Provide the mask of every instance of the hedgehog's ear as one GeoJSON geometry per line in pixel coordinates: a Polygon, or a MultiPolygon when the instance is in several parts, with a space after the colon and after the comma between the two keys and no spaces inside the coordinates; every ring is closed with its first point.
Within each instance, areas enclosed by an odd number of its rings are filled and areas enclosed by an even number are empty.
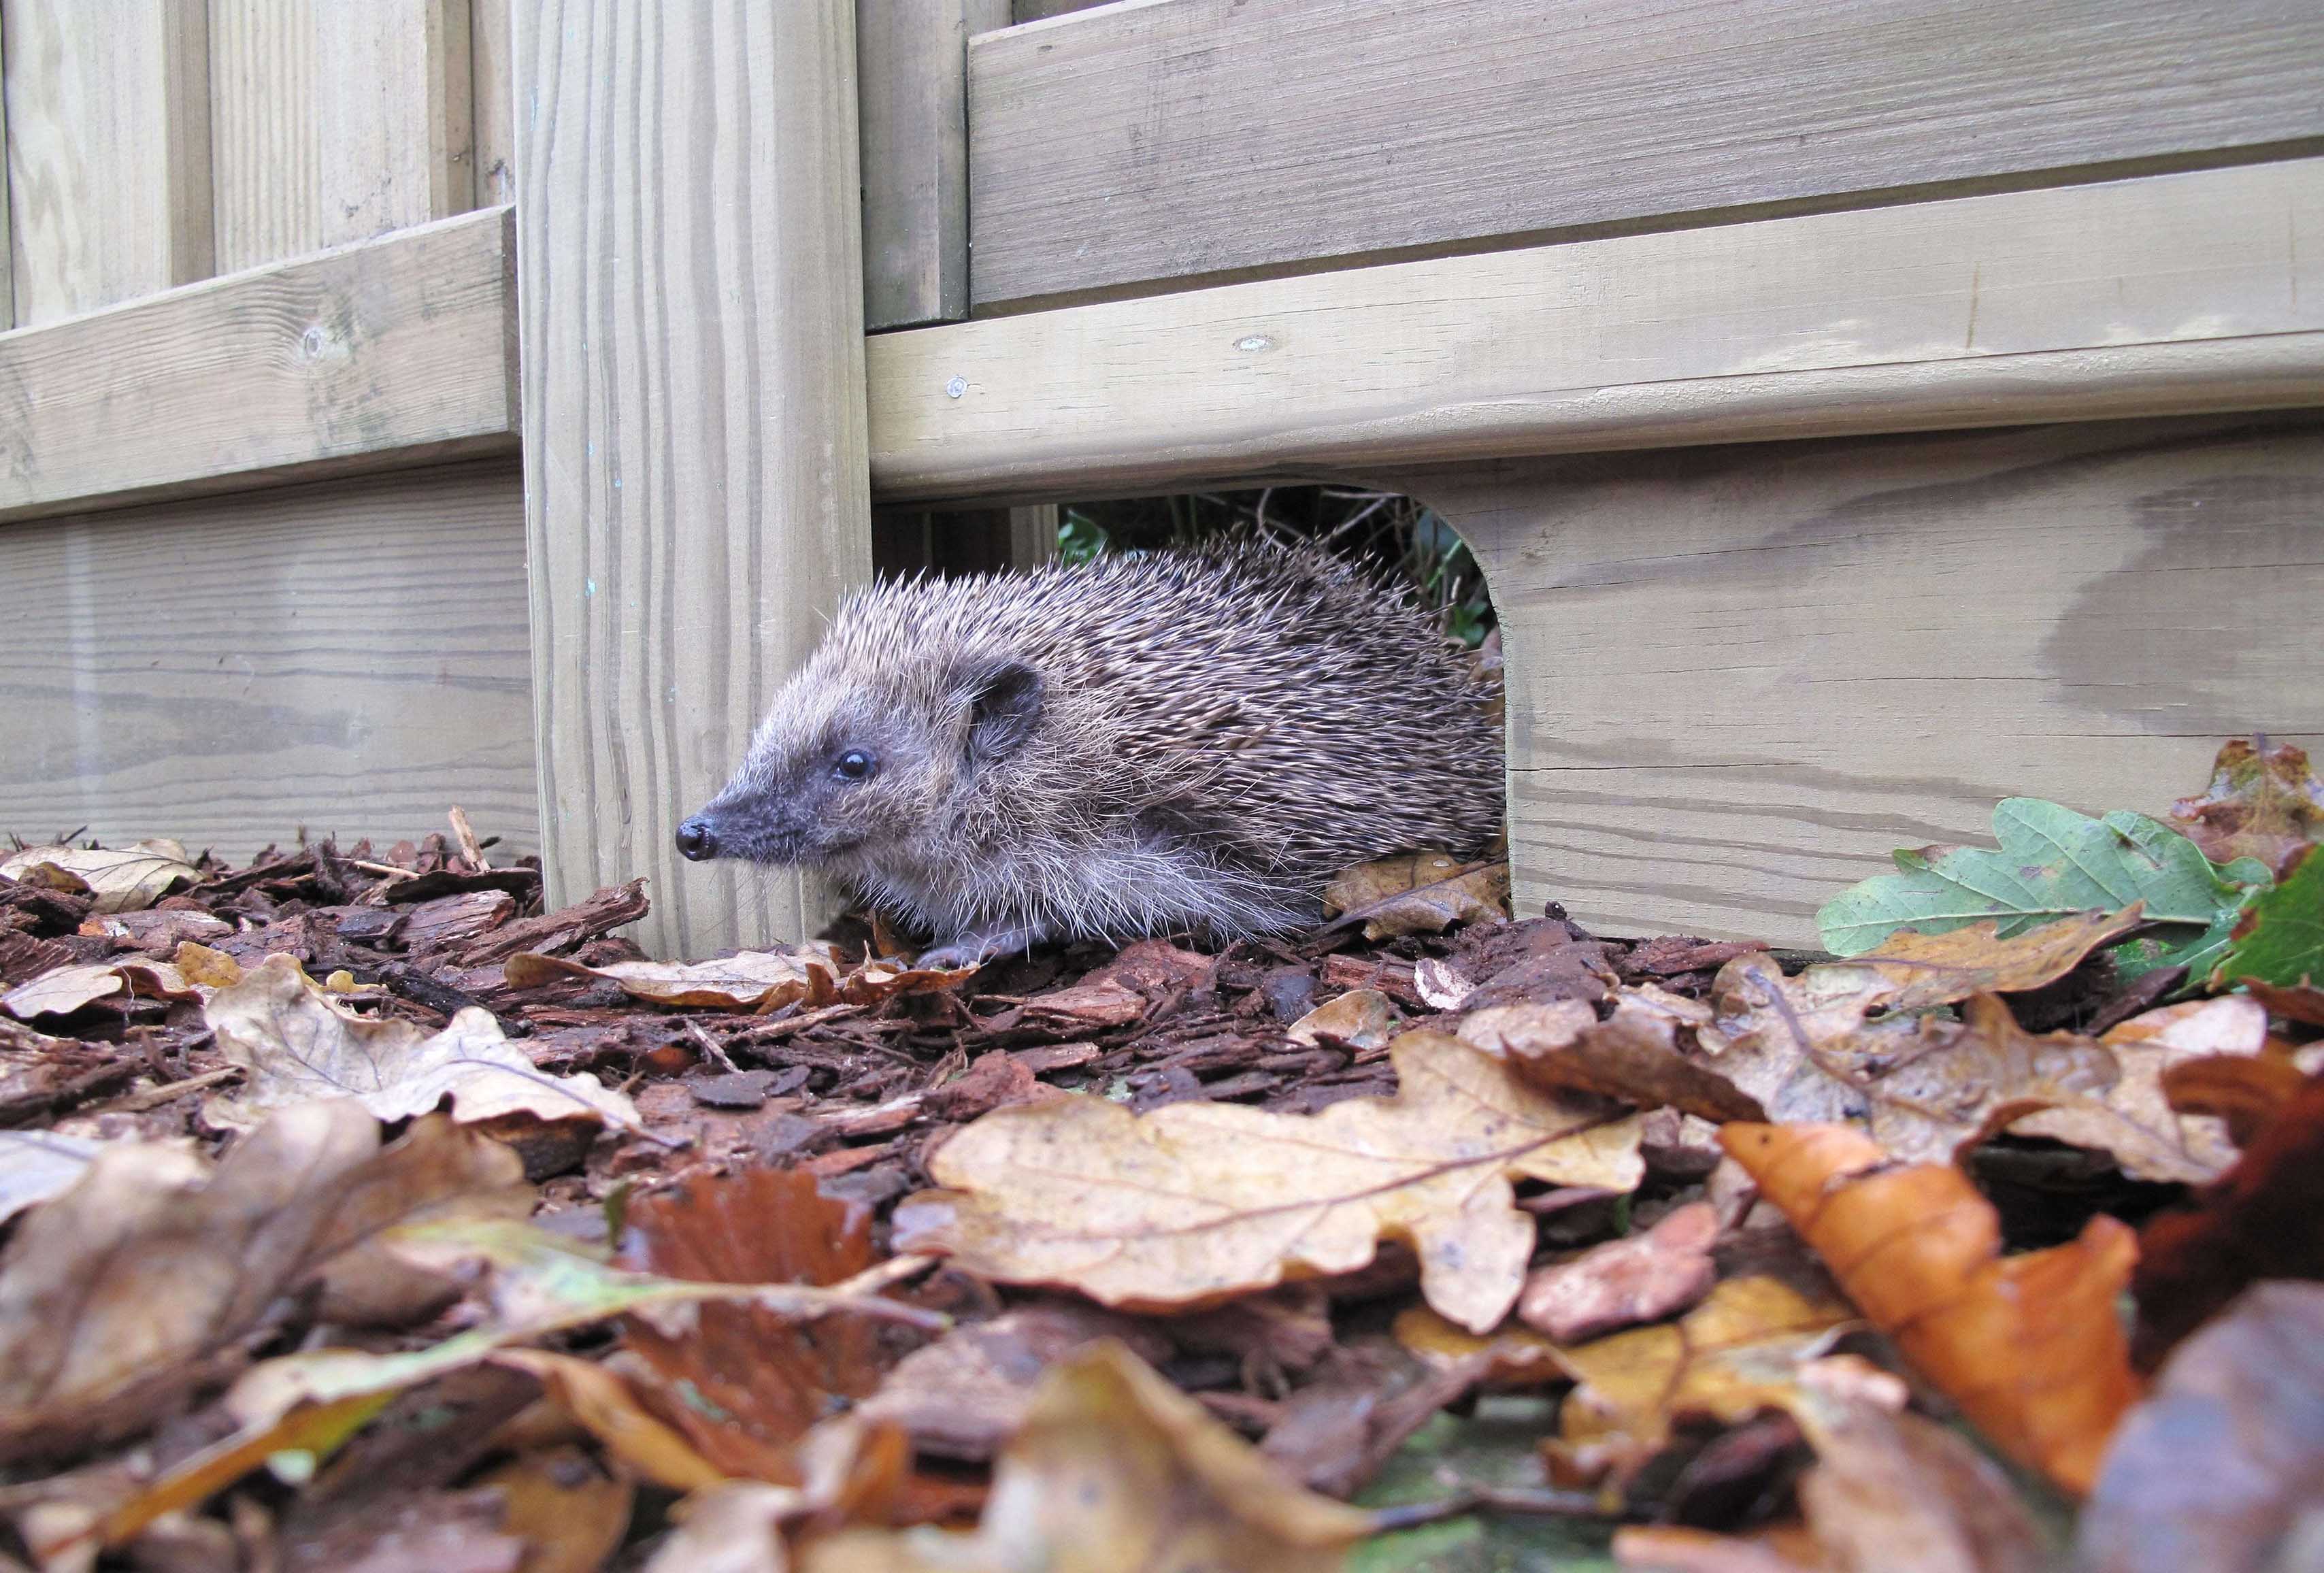
{"type": "Polygon", "coordinates": [[[1039,720],[1044,702],[1044,684],[1038,672],[1022,662],[1003,661],[973,669],[964,684],[969,696],[967,747],[971,763],[981,767],[1008,756],[1028,739],[1039,720]]]}

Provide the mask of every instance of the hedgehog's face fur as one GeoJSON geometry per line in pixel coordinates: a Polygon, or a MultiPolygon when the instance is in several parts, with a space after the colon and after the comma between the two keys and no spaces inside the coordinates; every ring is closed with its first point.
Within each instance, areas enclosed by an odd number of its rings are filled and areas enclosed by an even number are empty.
{"type": "Polygon", "coordinates": [[[1043,681],[1030,666],[1001,657],[970,660],[944,674],[865,671],[826,648],[780,690],[733,777],[710,804],[679,828],[678,847],[688,858],[733,857],[766,865],[811,865],[841,874],[862,874],[899,862],[917,862],[953,819],[980,778],[1016,751],[1037,727],[1042,711],[1043,681]]]}

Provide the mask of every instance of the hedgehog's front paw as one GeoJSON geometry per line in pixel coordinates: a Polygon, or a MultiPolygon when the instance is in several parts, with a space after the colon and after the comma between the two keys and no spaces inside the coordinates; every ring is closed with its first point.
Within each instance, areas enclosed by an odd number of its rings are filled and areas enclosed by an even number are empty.
{"type": "Polygon", "coordinates": [[[1029,949],[1045,937],[1038,929],[1028,926],[963,932],[949,941],[922,952],[915,964],[921,968],[947,969],[979,966],[996,958],[1029,949]]]}

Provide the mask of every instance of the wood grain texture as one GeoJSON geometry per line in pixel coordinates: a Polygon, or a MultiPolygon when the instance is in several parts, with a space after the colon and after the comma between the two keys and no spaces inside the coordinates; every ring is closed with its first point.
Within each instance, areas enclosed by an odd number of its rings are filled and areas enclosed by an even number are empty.
{"type": "Polygon", "coordinates": [[[866,327],[872,330],[963,319],[968,315],[968,189],[964,55],[969,34],[1003,27],[1009,21],[1007,0],[856,0],[866,327]]]}
{"type": "Polygon", "coordinates": [[[456,802],[511,855],[537,847],[521,482],[513,459],[11,526],[0,532],[0,581],[8,585],[13,615],[0,622],[0,710],[8,715],[7,746],[0,751],[0,829],[42,840],[81,827],[112,843],[162,834],[237,858],[299,832],[388,841],[444,828],[446,808],[456,802]]]}
{"type": "Polygon", "coordinates": [[[210,0],[210,89],[217,264],[221,272],[250,267],[447,217],[475,207],[470,0],[364,0],[359,4],[317,4],[315,0],[210,0]]]}
{"type": "Polygon", "coordinates": [[[1032,23],[979,40],[970,54],[974,309],[1374,253],[2258,144],[2324,134],[2324,10],[2309,0],[1763,0],[1746,8],[1657,0],[1146,0],[1032,23]]]}
{"type": "MultiPolygon", "coordinates": [[[[6,120],[5,110],[5,90],[0,90],[0,333],[15,325],[13,275],[14,265],[10,213],[6,120]]],[[[0,85],[5,82],[5,27],[0,23],[0,85]]]]}
{"type": "Polygon", "coordinates": [[[873,488],[881,500],[1091,496],[1295,477],[1397,462],[2324,403],[2324,160],[2305,160],[1417,262],[1065,309],[878,337],[870,345],[873,488]]]}
{"type": "Polygon", "coordinates": [[[619,0],[522,0],[517,16],[524,442],[544,842],[552,902],[642,874],[656,907],[640,942],[694,954],[811,930],[825,898],[796,875],[681,862],[671,845],[675,827],[728,776],[776,682],[809,652],[844,587],[870,574],[853,0],[789,0],[780,6],[641,7],[619,0]]]}
{"type": "Polygon", "coordinates": [[[206,0],[5,0],[0,6],[10,219],[16,325],[48,321],[207,276],[213,271],[206,0]]]}
{"type": "Polygon", "coordinates": [[[2122,806],[2155,815],[2203,782],[2219,742],[2256,730],[2311,747],[2324,741],[2324,688],[2312,633],[2324,594],[2324,417],[2312,413],[2237,421],[2132,422],[1554,458],[1394,476],[1461,529],[1482,564],[1505,631],[1513,836],[1519,911],[1554,899],[1601,933],[1689,932],[1814,945],[1814,910],[1852,882],[1889,869],[1892,848],[1989,839],[1989,809],[2006,794],[2045,795],[2091,813],[2122,806]]]}
{"type": "Polygon", "coordinates": [[[515,444],[513,219],[500,208],[301,260],[210,281],[58,324],[0,334],[0,521],[143,496],[183,495],[352,468],[410,463],[515,444]]]}
{"type": "Polygon", "coordinates": [[[475,201],[479,207],[514,201],[515,141],[512,0],[470,0],[473,129],[475,150],[475,201]]]}

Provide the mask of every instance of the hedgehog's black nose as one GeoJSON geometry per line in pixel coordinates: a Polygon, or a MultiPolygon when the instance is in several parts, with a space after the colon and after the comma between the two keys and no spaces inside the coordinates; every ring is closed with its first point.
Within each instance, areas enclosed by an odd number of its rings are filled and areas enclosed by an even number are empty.
{"type": "Polygon", "coordinates": [[[676,846],[682,856],[690,860],[700,861],[715,857],[718,850],[717,837],[711,823],[706,816],[696,816],[683,822],[676,833],[676,846]]]}

